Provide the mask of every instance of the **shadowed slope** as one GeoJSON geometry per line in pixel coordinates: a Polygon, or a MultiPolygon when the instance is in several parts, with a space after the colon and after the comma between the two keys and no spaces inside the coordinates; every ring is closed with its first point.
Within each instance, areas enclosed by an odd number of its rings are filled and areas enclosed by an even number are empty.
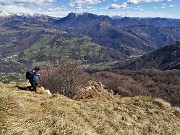
{"type": "Polygon", "coordinates": [[[120,66],[120,69],[140,70],[143,69],[156,69],[165,70],[180,69],[180,41],[176,41],[175,43],[162,47],[150,53],[144,55],[131,62],[127,63],[126,65],[120,66]]]}

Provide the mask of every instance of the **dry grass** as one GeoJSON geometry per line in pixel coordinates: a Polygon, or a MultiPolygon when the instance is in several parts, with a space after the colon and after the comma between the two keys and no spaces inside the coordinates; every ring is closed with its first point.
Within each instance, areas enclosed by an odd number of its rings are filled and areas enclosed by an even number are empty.
{"type": "Polygon", "coordinates": [[[178,107],[174,108],[164,101],[159,99],[153,99],[149,97],[125,97],[121,98],[117,96],[110,100],[98,100],[98,97],[87,100],[83,100],[77,101],[70,99],[62,95],[57,94],[50,96],[42,94],[38,94],[33,92],[23,91],[18,90],[13,83],[8,85],[0,84],[0,134],[5,135],[133,135],[176,135],[180,134],[180,111],[178,107]]]}

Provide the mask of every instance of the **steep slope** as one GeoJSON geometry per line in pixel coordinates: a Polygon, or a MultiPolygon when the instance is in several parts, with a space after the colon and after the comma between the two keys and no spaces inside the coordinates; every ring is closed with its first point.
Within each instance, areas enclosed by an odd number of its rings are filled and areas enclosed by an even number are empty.
{"type": "Polygon", "coordinates": [[[148,26],[145,25],[141,26],[133,26],[125,29],[127,30],[127,31],[136,36],[142,39],[147,44],[152,46],[153,45],[158,48],[163,46],[174,42],[175,41],[180,39],[180,35],[179,30],[180,32],[180,26],[166,26],[160,27],[148,26]]]}
{"type": "Polygon", "coordinates": [[[150,53],[144,55],[131,62],[124,66],[120,67],[122,69],[141,70],[139,69],[157,69],[164,70],[175,69],[179,69],[180,61],[180,41],[178,41],[173,44],[168,45],[164,47],[162,47],[158,49],[157,50],[150,53]]]}
{"type": "Polygon", "coordinates": [[[140,55],[151,50],[153,50],[157,47],[155,46],[150,46],[150,44],[149,44],[140,37],[133,34],[123,29],[119,29],[113,28],[109,23],[109,26],[107,22],[102,22],[96,25],[95,25],[89,29],[84,31],[84,29],[82,30],[77,31],[80,32],[84,35],[90,36],[94,42],[107,47],[113,48],[123,53],[128,56],[140,55]],[[103,25],[103,23],[107,23],[107,25],[103,25]]]}
{"type": "Polygon", "coordinates": [[[119,134],[123,135],[132,134],[150,134],[154,135],[167,134],[180,134],[180,109],[176,107],[173,107],[168,103],[160,99],[153,99],[149,97],[131,97],[122,98],[114,96],[113,99],[107,100],[99,100],[98,98],[94,98],[77,101],[67,98],[61,95],[57,95],[49,96],[24,91],[20,91],[15,88],[14,84],[5,85],[0,83],[1,88],[0,91],[0,134],[27,134],[41,134],[45,135],[52,134],[59,134],[74,135],[78,134],[85,135],[112,134],[119,134]]]}
{"type": "Polygon", "coordinates": [[[75,33],[79,35],[83,34],[92,38],[93,42],[97,43],[103,46],[107,46],[118,50],[126,55],[130,56],[134,56],[141,55],[148,52],[156,49],[160,47],[173,42],[180,39],[180,20],[173,19],[155,18],[143,18],[145,19],[137,18],[131,18],[127,17],[120,19],[112,19],[107,16],[100,16],[88,13],[78,14],[74,13],[70,13],[68,16],[55,21],[53,24],[62,29],[69,32],[75,33]]]}
{"type": "Polygon", "coordinates": [[[87,28],[91,28],[90,27],[98,24],[103,21],[106,22],[111,23],[112,21],[112,19],[108,16],[102,16],[104,15],[99,16],[94,14],[88,13],[76,14],[78,13],[69,13],[71,14],[67,14],[69,15],[65,17],[60,19],[53,22],[53,24],[57,24],[65,27],[70,27],[74,28],[74,27],[79,28],[83,28],[83,29],[87,28]]]}
{"type": "Polygon", "coordinates": [[[104,71],[91,74],[96,80],[101,82],[109,89],[113,90],[115,93],[125,97],[130,96],[140,96],[138,95],[145,96],[149,96],[157,98],[160,98],[169,102],[173,105],[175,106],[179,106],[180,108],[180,99],[179,101],[180,93],[179,89],[180,87],[180,70],[170,70],[166,71],[152,70],[153,69],[149,70],[145,69],[147,70],[130,71],[132,70],[118,70],[106,72],[104,71]]]}

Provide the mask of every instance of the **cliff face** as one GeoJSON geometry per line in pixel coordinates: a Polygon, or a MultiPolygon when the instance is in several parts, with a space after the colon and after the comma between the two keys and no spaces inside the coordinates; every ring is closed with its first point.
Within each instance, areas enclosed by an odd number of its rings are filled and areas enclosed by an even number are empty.
{"type": "Polygon", "coordinates": [[[86,87],[81,94],[76,96],[78,100],[73,100],[59,94],[49,95],[18,90],[15,86],[16,84],[13,83],[9,84],[0,84],[0,134],[14,134],[18,133],[25,134],[53,134],[57,135],[62,134],[68,135],[85,134],[93,135],[100,134],[119,134],[123,135],[128,134],[180,134],[180,109],[176,107],[173,107],[168,103],[160,99],[153,99],[149,97],[127,97],[123,98],[119,96],[116,96],[104,89],[103,85],[97,83],[91,82],[89,87],[86,87]],[[82,100],[82,95],[85,95],[82,100]],[[104,96],[106,98],[101,98],[104,96]],[[98,96],[93,95],[97,94],[98,96]]]}

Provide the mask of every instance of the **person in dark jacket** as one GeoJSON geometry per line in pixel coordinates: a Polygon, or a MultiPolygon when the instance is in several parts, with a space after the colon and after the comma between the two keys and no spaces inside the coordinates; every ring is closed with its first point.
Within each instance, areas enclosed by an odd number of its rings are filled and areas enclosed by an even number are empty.
{"type": "Polygon", "coordinates": [[[35,67],[34,69],[29,71],[29,78],[28,79],[31,85],[29,88],[30,91],[35,91],[36,92],[38,84],[37,81],[37,77],[39,77],[39,74],[36,74],[39,72],[40,68],[39,67],[35,67]]]}

